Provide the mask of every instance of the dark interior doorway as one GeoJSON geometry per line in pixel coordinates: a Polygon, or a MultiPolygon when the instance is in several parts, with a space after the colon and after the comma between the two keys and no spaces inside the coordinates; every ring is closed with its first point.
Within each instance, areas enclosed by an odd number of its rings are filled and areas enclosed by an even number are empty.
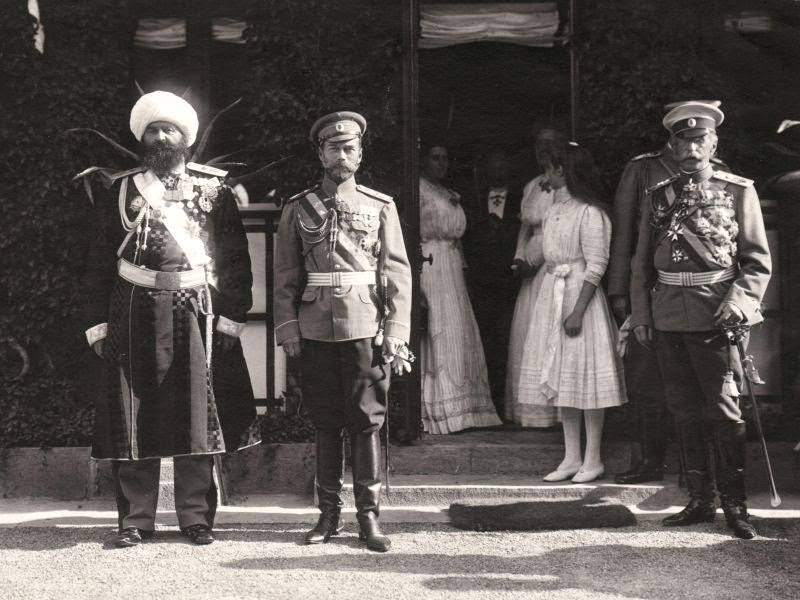
{"type": "Polygon", "coordinates": [[[564,46],[534,48],[508,43],[478,42],[437,49],[419,49],[418,54],[419,76],[418,107],[421,167],[425,162],[424,154],[430,144],[446,145],[449,156],[448,186],[460,194],[462,207],[467,215],[467,231],[461,239],[466,266],[465,277],[473,311],[479,328],[488,369],[492,398],[500,418],[504,416],[506,357],[518,282],[511,269],[519,224],[520,202],[524,185],[539,173],[533,150],[533,131],[544,126],[552,126],[566,132],[570,130],[571,104],[570,53],[564,46]],[[501,224],[489,225],[486,195],[499,184],[490,182],[488,162],[498,151],[503,153],[507,166],[507,176],[502,184],[507,193],[501,224]]]}
{"type": "Polygon", "coordinates": [[[450,171],[452,186],[463,195],[472,191],[477,163],[489,150],[501,148],[509,154],[512,178],[521,185],[537,174],[532,148],[531,131],[536,125],[549,123],[568,130],[570,115],[570,97],[569,54],[563,47],[533,48],[506,43],[481,42],[428,50],[419,50],[419,109],[420,137],[423,143],[433,138],[447,142],[451,160],[450,171]]]}

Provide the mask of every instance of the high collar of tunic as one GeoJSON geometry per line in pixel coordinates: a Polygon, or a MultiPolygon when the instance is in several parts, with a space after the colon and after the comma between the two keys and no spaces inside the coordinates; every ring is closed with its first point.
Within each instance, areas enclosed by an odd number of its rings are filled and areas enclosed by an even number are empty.
{"type": "Polygon", "coordinates": [[[692,173],[688,173],[681,171],[680,175],[681,179],[681,182],[685,184],[690,182],[694,183],[698,183],[706,181],[712,177],[713,173],[713,166],[709,163],[704,169],[692,173]]]}
{"type": "Polygon", "coordinates": [[[338,196],[344,198],[353,195],[356,189],[356,182],[354,176],[349,177],[348,179],[338,184],[325,175],[322,182],[322,189],[327,197],[331,197],[338,196]]]}

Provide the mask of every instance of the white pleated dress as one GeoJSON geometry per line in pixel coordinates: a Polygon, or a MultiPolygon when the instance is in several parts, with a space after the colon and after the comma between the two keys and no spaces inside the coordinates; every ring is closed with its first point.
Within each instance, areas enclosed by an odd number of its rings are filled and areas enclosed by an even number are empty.
{"type": "Polygon", "coordinates": [[[434,434],[450,433],[473,427],[493,426],[501,424],[491,399],[486,364],[479,332],[467,291],[463,272],[464,262],[459,242],[466,228],[466,217],[460,204],[450,200],[459,197],[454,191],[420,178],[420,205],[422,250],[425,255],[433,255],[433,264],[425,264],[421,276],[421,288],[428,307],[428,330],[421,340],[422,388],[422,417],[425,431],[434,434]]]}
{"type": "Polygon", "coordinates": [[[547,211],[543,224],[543,252],[545,261],[541,285],[536,301],[523,354],[520,373],[518,402],[522,405],[568,407],[580,409],[597,409],[618,406],[626,402],[622,363],[615,350],[617,327],[613,320],[600,282],[608,263],[611,232],[611,223],[604,211],[571,197],[565,187],[556,191],[553,204],[547,211]],[[575,337],[567,337],[562,323],[573,310],[585,280],[598,286],[584,314],[581,333],[575,337]]]}
{"type": "MultiPolygon", "coordinates": [[[[549,427],[557,424],[557,410],[553,407],[519,403],[519,380],[523,354],[536,301],[545,273],[545,269],[540,269],[535,276],[526,278],[522,281],[517,297],[511,327],[506,377],[505,410],[506,419],[527,427],[549,427]]],[[[545,182],[544,176],[540,175],[532,180],[525,186],[521,203],[521,225],[518,237],[515,258],[523,260],[532,267],[540,267],[544,262],[542,222],[547,211],[553,202],[554,192],[545,182]]],[[[531,335],[540,335],[541,332],[532,331],[531,335]]]]}

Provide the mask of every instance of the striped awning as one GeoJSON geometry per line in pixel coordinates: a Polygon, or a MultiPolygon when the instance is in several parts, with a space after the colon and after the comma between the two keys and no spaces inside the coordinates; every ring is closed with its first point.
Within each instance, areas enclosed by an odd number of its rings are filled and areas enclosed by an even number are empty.
{"type": "Polygon", "coordinates": [[[460,44],[485,41],[504,42],[536,47],[549,47],[554,45],[559,23],[559,14],[556,2],[534,2],[528,3],[430,4],[420,5],[420,48],[438,48],[460,44]]]}
{"type": "MultiPolygon", "coordinates": [[[[139,19],[134,38],[135,46],[148,49],[167,50],[184,48],[187,44],[187,37],[186,20],[182,18],[146,18],[139,19]]],[[[242,35],[248,24],[244,21],[232,18],[213,18],[212,23],[212,39],[219,42],[241,44],[245,43],[242,35]]]]}

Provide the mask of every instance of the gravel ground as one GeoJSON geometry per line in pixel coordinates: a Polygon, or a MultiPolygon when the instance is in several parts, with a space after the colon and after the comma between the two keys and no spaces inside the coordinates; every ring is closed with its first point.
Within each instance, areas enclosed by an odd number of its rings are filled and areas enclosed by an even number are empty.
{"type": "Polygon", "coordinates": [[[106,527],[21,527],[0,529],[0,597],[4,600],[30,599],[87,600],[112,598],[184,600],[368,598],[372,600],[505,598],[546,599],[632,598],[655,599],[800,599],[800,522],[790,519],[757,522],[762,535],[752,542],[732,539],[719,518],[715,524],[680,530],[666,530],[653,521],[618,530],[577,530],[523,533],[479,533],[460,531],[443,524],[387,524],[394,543],[392,552],[379,556],[360,547],[352,523],[341,537],[324,546],[306,547],[298,543],[304,529],[297,524],[225,525],[218,529],[218,543],[204,547],[191,546],[173,526],[158,531],[155,540],[133,549],[110,549],[102,543],[113,531],[106,527]]]}

